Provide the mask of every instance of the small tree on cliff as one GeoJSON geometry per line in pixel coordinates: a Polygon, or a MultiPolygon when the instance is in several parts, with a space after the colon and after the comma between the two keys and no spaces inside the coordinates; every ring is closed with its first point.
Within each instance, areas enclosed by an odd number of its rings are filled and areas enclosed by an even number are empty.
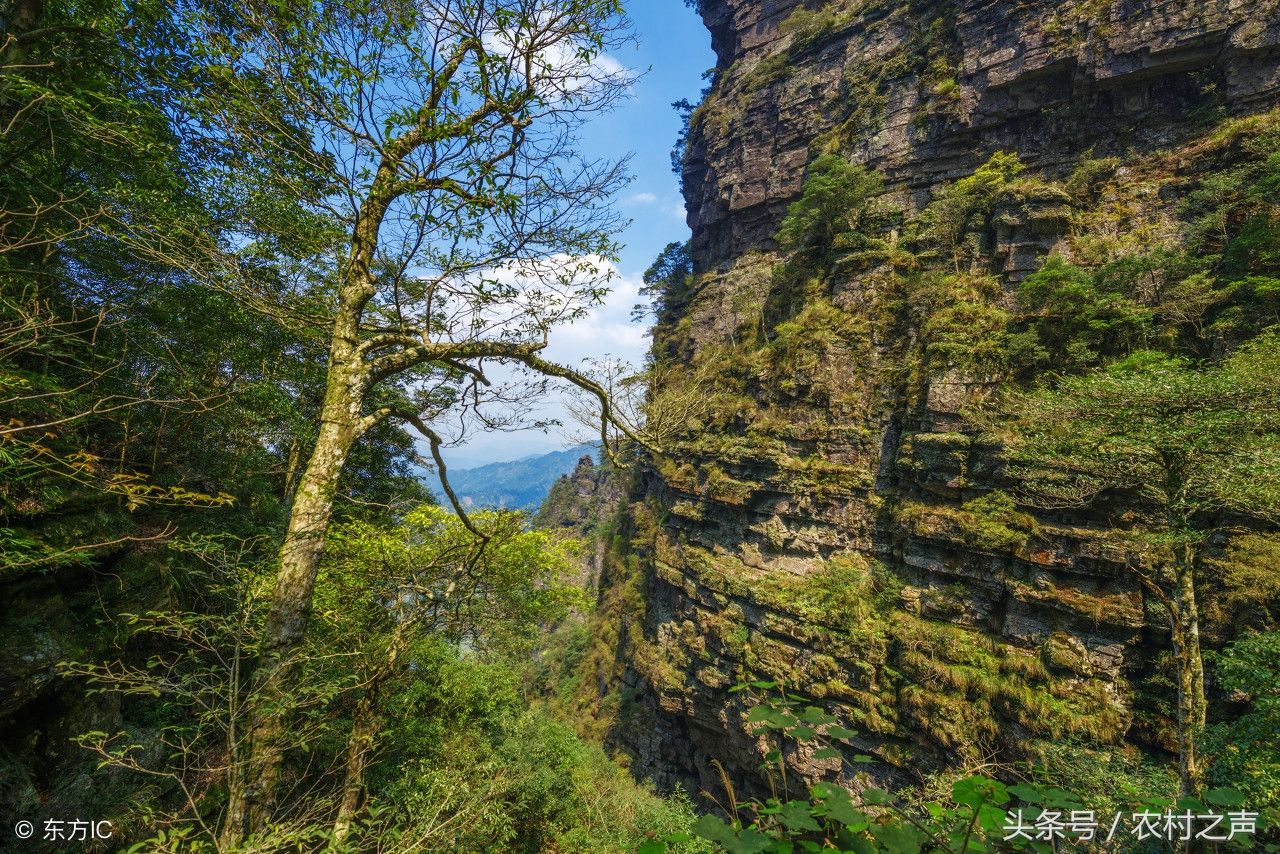
{"type": "MultiPolygon", "coordinates": [[[[604,294],[616,220],[603,204],[626,180],[621,164],[584,159],[575,148],[577,129],[585,118],[614,104],[627,88],[630,75],[604,52],[628,36],[618,0],[323,0],[303,5],[250,1],[242,4],[184,4],[185,22],[218,79],[205,95],[211,120],[201,128],[223,169],[241,169],[255,176],[257,193],[302,201],[310,212],[254,222],[244,242],[251,249],[314,240],[317,226],[339,228],[338,249],[322,241],[308,262],[299,263],[298,282],[319,284],[329,297],[322,305],[239,291],[241,296],[293,323],[308,324],[328,339],[327,383],[316,442],[297,486],[254,680],[256,698],[247,740],[247,771],[231,781],[221,843],[227,848],[266,826],[273,813],[282,768],[294,655],[302,642],[340,475],[361,435],[390,419],[414,426],[429,441],[449,496],[436,426],[443,416],[509,419],[522,397],[490,386],[484,360],[513,362],[532,372],[535,390],[551,378],[563,379],[599,396],[605,421],[611,416],[604,391],[586,377],[541,357],[552,325],[577,317],[604,294]],[[498,415],[487,414],[493,404],[508,406],[498,415]]],[[[226,264],[211,284],[236,289],[235,268],[226,264]]],[[[240,260],[254,254],[232,246],[240,260]]]]}
{"type": "Polygon", "coordinates": [[[836,155],[823,155],[809,165],[801,197],[791,204],[777,234],[778,243],[785,250],[797,253],[810,262],[823,263],[834,249],[857,250],[878,246],[882,242],[877,238],[888,218],[889,210],[877,200],[884,191],[883,179],[879,174],[836,155]]]}
{"type": "Polygon", "coordinates": [[[1014,396],[997,427],[1008,439],[1011,472],[1024,484],[1029,500],[1042,506],[1081,506],[1108,491],[1131,499],[1135,520],[1125,525],[1125,544],[1134,548],[1131,566],[1147,589],[1167,610],[1177,671],[1177,701],[1182,790],[1191,795],[1201,788],[1202,770],[1196,742],[1204,727],[1206,706],[1196,587],[1204,546],[1213,533],[1229,529],[1231,515],[1277,520],[1280,514],[1280,336],[1264,335],[1219,365],[1198,369],[1183,360],[1144,351],[1104,371],[1063,379],[1057,387],[1014,396]]]}

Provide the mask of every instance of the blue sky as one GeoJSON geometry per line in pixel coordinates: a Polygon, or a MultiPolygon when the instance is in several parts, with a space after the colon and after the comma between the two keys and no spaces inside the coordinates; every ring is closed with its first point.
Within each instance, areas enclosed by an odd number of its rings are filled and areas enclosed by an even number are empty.
{"type": "Polygon", "coordinates": [[[670,153],[679,130],[679,118],[670,103],[685,98],[695,102],[704,84],[702,74],[714,64],[709,34],[696,14],[680,0],[632,0],[627,4],[639,41],[635,48],[616,54],[614,58],[644,75],[635,86],[632,99],[619,110],[593,123],[583,141],[586,152],[606,157],[632,151],[633,185],[620,197],[620,208],[635,221],[622,238],[627,245],[622,256],[622,271],[641,273],[667,243],[688,237],[677,179],[670,170],[670,153]]]}
{"type": "MultiPolygon", "coordinates": [[[[576,368],[583,358],[612,355],[638,363],[649,346],[644,327],[630,322],[631,307],[637,303],[642,273],[667,243],[685,240],[689,234],[676,177],[671,172],[669,154],[679,131],[679,118],[670,103],[685,98],[695,101],[704,84],[702,74],[715,63],[708,33],[695,13],[680,0],[631,0],[626,4],[639,42],[611,56],[642,76],[633,88],[632,98],[611,114],[597,118],[582,136],[583,151],[588,155],[615,158],[630,153],[633,182],[618,198],[619,211],[633,222],[619,237],[624,244],[612,295],[589,316],[553,334],[547,356],[576,368]]],[[[555,450],[577,443],[563,431],[528,430],[511,433],[473,433],[463,446],[446,449],[446,461],[455,466],[468,467],[555,450]]],[[[539,409],[538,418],[562,417],[562,406],[553,397],[539,409]]]]}

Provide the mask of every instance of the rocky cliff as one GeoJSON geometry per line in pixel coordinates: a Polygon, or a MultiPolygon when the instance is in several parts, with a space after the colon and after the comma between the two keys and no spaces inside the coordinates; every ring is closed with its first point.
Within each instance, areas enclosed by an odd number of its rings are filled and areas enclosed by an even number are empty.
{"type": "MultiPolygon", "coordinates": [[[[1280,11],[1275,0],[909,0],[834,0],[824,5],[786,0],[703,0],[701,11],[719,61],[713,85],[692,118],[683,171],[694,262],[687,286],[671,291],[657,346],[685,366],[664,379],[709,390],[669,453],[655,456],[630,512],[643,575],[642,634],[615,631],[622,709],[611,737],[640,774],[666,785],[720,792],[717,761],[744,787],[756,785],[762,747],[747,731],[744,700],[728,688],[750,678],[777,679],[820,702],[860,735],[845,743],[845,759],[791,758],[805,774],[853,782],[860,771],[887,783],[919,782],[940,769],[1042,764],[1132,771],[1173,748],[1165,618],[1126,566],[1126,551],[1111,534],[1125,512],[1124,495],[1074,510],[1028,506],[970,413],[993,389],[998,372],[981,352],[1015,310],[1017,285],[1053,255],[1091,271],[1167,254],[1144,267],[1153,278],[1189,280],[1171,271],[1210,178],[1267,158],[1280,90],[1280,11]],[[832,154],[880,175],[876,238],[850,242],[808,267],[776,235],[819,157],[832,154]],[[965,209],[948,250],[925,250],[951,200],[981,184],[988,203],[965,209]]],[[[1209,641],[1219,642],[1275,604],[1241,606],[1225,587],[1209,594],[1209,641]]],[[[1021,370],[1024,380],[1063,367],[1042,361],[1021,370]]],[[[1233,333],[1204,336],[1207,353],[1233,333]]]]}
{"type": "Polygon", "coordinates": [[[1070,0],[1066,2],[833,0],[825,5],[788,0],[708,0],[702,10],[719,62],[714,88],[699,109],[687,155],[685,188],[696,257],[703,270],[721,267],[754,248],[768,249],[786,204],[798,194],[807,164],[818,151],[839,150],[884,171],[892,186],[922,202],[939,183],[968,175],[995,150],[1016,151],[1029,166],[1049,175],[1067,175],[1088,151],[1096,156],[1157,149],[1183,139],[1208,110],[1248,113],[1273,105],[1280,80],[1276,54],[1280,16],[1271,0],[1070,0]]]}

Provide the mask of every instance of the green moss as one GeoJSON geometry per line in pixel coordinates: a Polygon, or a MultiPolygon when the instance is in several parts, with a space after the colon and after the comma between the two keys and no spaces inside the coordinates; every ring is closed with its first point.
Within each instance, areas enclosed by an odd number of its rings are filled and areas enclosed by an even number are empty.
{"type": "Polygon", "coordinates": [[[923,131],[931,119],[952,114],[958,100],[959,91],[944,84],[954,78],[960,51],[956,38],[952,5],[917,2],[894,4],[881,18],[864,12],[862,19],[870,41],[874,32],[907,22],[908,38],[896,42],[892,50],[871,62],[848,62],[842,73],[839,90],[828,106],[832,113],[842,117],[830,130],[814,141],[813,148],[820,153],[841,153],[859,149],[865,141],[883,126],[884,111],[891,89],[915,77],[926,96],[922,108],[915,117],[917,128],[923,131]]]}
{"type": "Polygon", "coordinates": [[[864,0],[853,2],[840,2],[836,0],[812,10],[802,6],[797,7],[780,25],[780,30],[790,35],[789,53],[796,55],[832,38],[841,29],[848,26],[862,9],[870,4],[864,0]]]}
{"type": "MultiPolygon", "coordinates": [[[[714,555],[688,546],[681,552],[700,585],[754,601],[800,622],[785,629],[813,651],[807,658],[797,659],[794,648],[753,634],[742,651],[748,678],[781,678],[816,696],[839,700],[861,727],[886,735],[922,735],[941,748],[974,757],[995,746],[1011,722],[1040,735],[1110,742],[1118,739],[1130,723],[1100,680],[1079,681],[1077,671],[1061,678],[1034,653],[984,633],[911,615],[899,608],[900,583],[886,567],[870,565],[856,553],[834,557],[810,575],[760,572],[727,555],[714,555]]],[[[736,625],[731,618],[725,627],[715,628],[716,636],[733,637],[736,625]]]]}
{"type": "Polygon", "coordinates": [[[1083,676],[1087,676],[1093,674],[1093,667],[1082,644],[1067,632],[1054,632],[1045,639],[1040,648],[1041,657],[1045,666],[1059,672],[1083,676]]]}
{"type": "Polygon", "coordinates": [[[713,462],[701,467],[701,490],[712,499],[726,504],[737,505],[744,504],[761,485],[756,482],[736,479],[726,473],[713,462]]]}
{"type": "Polygon", "coordinates": [[[1082,158],[1064,184],[1065,191],[1078,202],[1095,202],[1097,198],[1097,191],[1104,182],[1112,178],[1122,163],[1120,158],[1113,157],[1097,159],[1090,154],[1082,158]]]}
{"type": "Polygon", "coordinates": [[[1273,534],[1249,533],[1234,537],[1222,554],[1207,557],[1205,564],[1215,581],[1204,590],[1202,615],[1207,633],[1213,638],[1223,638],[1238,633],[1246,626],[1262,631],[1274,630],[1280,627],[1280,568],[1280,536],[1273,534]]]}
{"type": "Polygon", "coordinates": [[[803,619],[835,626],[848,627],[855,625],[868,613],[872,580],[870,565],[856,552],[834,556],[821,564],[817,570],[809,575],[797,576],[781,573],[772,573],[759,578],[752,590],[766,603],[803,619]]]}
{"type": "Polygon", "coordinates": [[[1033,732],[1059,737],[1074,735],[1105,743],[1120,738],[1128,722],[1098,682],[1070,688],[1056,681],[1026,653],[995,638],[947,624],[930,623],[915,617],[895,623],[895,637],[902,646],[895,662],[906,681],[898,696],[915,723],[945,747],[970,755],[985,745],[992,746],[1008,721],[1013,721],[1033,732]]]}
{"type": "Polygon", "coordinates": [[[793,492],[827,498],[870,488],[873,483],[873,474],[865,467],[833,462],[821,456],[794,457],[786,455],[776,461],[785,474],[781,482],[793,492]]]}
{"type": "Polygon", "coordinates": [[[895,518],[904,528],[918,536],[929,538],[955,539],[974,549],[989,552],[1020,552],[1038,534],[1039,526],[1033,516],[1018,510],[1016,503],[1005,493],[994,491],[964,504],[961,508],[939,504],[925,504],[907,501],[901,502],[894,510],[895,518]]]}
{"type": "Polygon", "coordinates": [[[1109,624],[1125,626],[1137,626],[1142,624],[1143,616],[1141,600],[1136,594],[1122,592],[1107,594],[1090,593],[1078,587],[1041,582],[1034,586],[1013,580],[1006,582],[1014,594],[1025,601],[1048,604],[1065,611],[1073,612],[1082,620],[1096,625],[1109,624]]]}
{"type": "Polygon", "coordinates": [[[958,484],[963,483],[968,473],[973,437],[967,434],[953,433],[909,433],[901,439],[896,463],[899,469],[920,482],[928,480],[943,480],[958,484]]]}
{"type": "Polygon", "coordinates": [[[743,86],[750,90],[760,89],[788,77],[798,65],[801,55],[828,42],[855,21],[869,4],[866,0],[830,0],[824,5],[813,10],[800,5],[779,24],[779,31],[790,37],[785,47],[760,61],[744,79],[743,86]]]}
{"type": "Polygon", "coordinates": [[[1067,0],[1059,4],[1054,14],[1044,26],[1045,35],[1054,41],[1064,42],[1075,51],[1090,46],[1102,47],[1114,30],[1110,20],[1111,0],[1067,0]]]}

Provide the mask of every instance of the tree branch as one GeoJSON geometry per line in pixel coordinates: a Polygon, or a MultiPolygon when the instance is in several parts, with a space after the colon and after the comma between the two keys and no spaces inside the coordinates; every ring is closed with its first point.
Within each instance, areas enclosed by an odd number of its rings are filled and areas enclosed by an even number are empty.
{"type": "Polygon", "coordinates": [[[425,423],[421,417],[414,413],[400,411],[396,411],[391,414],[405,421],[413,426],[429,441],[432,455],[437,467],[438,478],[453,508],[465,527],[482,542],[486,542],[491,538],[476,527],[463,508],[447,477],[447,467],[440,451],[443,441],[441,437],[425,423]]]}

